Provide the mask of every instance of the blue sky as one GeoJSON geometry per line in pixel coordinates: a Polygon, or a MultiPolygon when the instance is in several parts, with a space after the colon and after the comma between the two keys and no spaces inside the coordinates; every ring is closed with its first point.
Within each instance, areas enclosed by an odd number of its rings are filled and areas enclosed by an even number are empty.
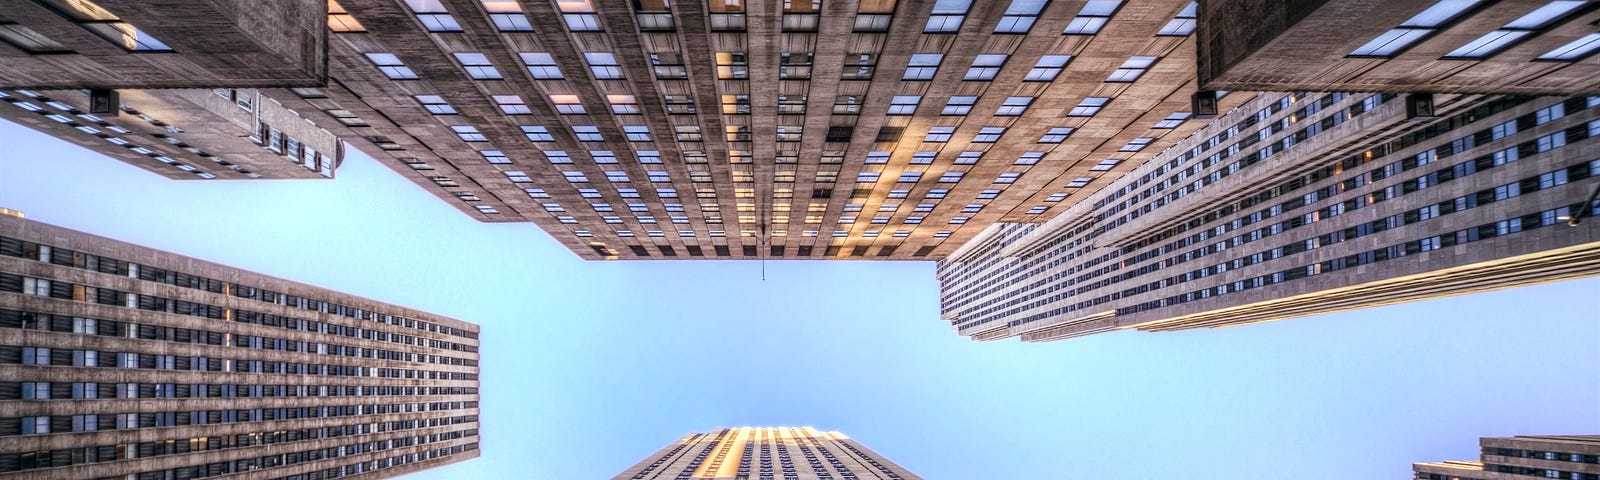
{"type": "Polygon", "coordinates": [[[971,342],[939,322],[932,262],[769,262],[764,282],[757,262],[582,262],[531,224],[479,224],[364,155],[351,154],[334,181],[171,181],[12,124],[0,122],[0,205],[24,211],[29,218],[459,318],[482,325],[482,458],[410,476],[414,479],[505,478],[606,479],[687,432],[742,425],[807,425],[844,432],[928,479],[1410,479],[1410,462],[1476,458],[1478,436],[1600,433],[1600,310],[1594,302],[1600,279],[1581,280],[1226,329],[1164,333],[1118,332],[1053,343],[971,342]]]}

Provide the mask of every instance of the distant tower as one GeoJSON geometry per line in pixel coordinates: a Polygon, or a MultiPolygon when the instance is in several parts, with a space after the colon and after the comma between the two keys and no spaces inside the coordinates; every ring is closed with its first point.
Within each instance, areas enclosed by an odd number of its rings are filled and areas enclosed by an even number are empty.
{"type": "Polygon", "coordinates": [[[822,432],[809,427],[739,427],[687,435],[619,474],[612,480],[677,479],[761,480],[921,480],[918,476],[882,457],[838,432],[822,432]]]}

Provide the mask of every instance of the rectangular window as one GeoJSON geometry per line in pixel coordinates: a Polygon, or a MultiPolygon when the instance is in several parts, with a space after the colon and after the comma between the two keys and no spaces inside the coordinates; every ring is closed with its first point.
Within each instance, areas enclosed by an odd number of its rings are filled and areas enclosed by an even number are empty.
{"type": "Polygon", "coordinates": [[[844,61],[844,67],[841,73],[841,80],[870,80],[873,76],[875,69],[876,58],[873,54],[867,53],[861,53],[857,54],[846,54],[844,61]]]}
{"type": "Polygon", "coordinates": [[[1175,112],[1159,122],[1155,124],[1153,128],[1160,129],[1171,129],[1179,126],[1191,116],[1191,113],[1187,112],[1175,112]]]}
{"type": "Polygon", "coordinates": [[[1185,8],[1163,27],[1157,34],[1159,36],[1187,36],[1192,33],[1196,26],[1197,20],[1197,2],[1190,2],[1185,8]]]}
{"type": "Polygon", "coordinates": [[[487,58],[485,54],[473,52],[457,52],[453,54],[457,60],[467,72],[471,78],[480,80],[495,79],[500,79],[503,77],[487,58]]]}
{"type": "Polygon", "coordinates": [[[1126,61],[1108,77],[1107,82],[1132,82],[1136,80],[1155,63],[1158,57],[1150,56],[1132,56],[1126,61]]]}
{"type": "Polygon", "coordinates": [[[464,125],[459,125],[450,127],[457,135],[461,140],[469,142],[486,142],[487,138],[474,126],[464,125]]]}
{"type": "Polygon", "coordinates": [[[1122,4],[1122,0],[1088,0],[1084,6],[1063,31],[1064,35],[1093,35],[1098,33],[1115,13],[1122,4]]]}
{"type": "Polygon", "coordinates": [[[564,22],[570,31],[600,31],[601,29],[594,7],[590,0],[559,0],[555,3],[562,14],[564,22]]]}
{"type": "Polygon", "coordinates": [[[534,79],[562,79],[564,76],[550,54],[545,52],[523,52],[518,55],[534,79]]]}
{"type": "Polygon", "coordinates": [[[1038,143],[1061,143],[1068,138],[1076,129],[1069,127],[1053,127],[1044,134],[1038,141],[1038,143]]]}
{"type": "Polygon", "coordinates": [[[1575,12],[1579,8],[1585,6],[1588,2],[1576,0],[1558,0],[1549,2],[1539,8],[1508,23],[1499,29],[1488,33],[1457,49],[1446,54],[1444,58],[1483,58],[1494,54],[1530,35],[1553,24],[1575,12]]]}
{"type": "Polygon", "coordinates": [[[1374,39],[1352,51],[1349,55],[1354,56],[1390,57],[1399,53],[1411,45],[1434,33],[1436,29],[1453,20],[1478,4],[1482,0],[1442,0],[1400,24],[1398,28],[1388,30],[1374,39]]]}
{"type": "Polygon", "coordinates": [[[934,53],[920,53],[912,55],[902,79],[910,81],[913,80],[931,80],[937,71],[938,67],[942,60],[943,55],[934,53]]]}
{"type": "Polygon", "coordinates": [[[967,115],[978,98],[977,96],[952,96],[947,101],[946,105],[941,112],[941,115],[967,115]]]}
{"type": "Polygon", "coordinates": [[[631,142],[647,142],[651,141],[649,134],[649,130],[648,126],[638,125],[624,125],[623,130],[627,140],[631,142]]]}
{"type": "Polygon", "coordinates": [[[439,0],[406,0],[406,2],[426,29],[431,32],[459,32],[463,30],[457,21],[449,15],[439,0]]]}
{"type": "Polygon", "coordinates": [[[1019,96],[1008,97],[997,110],[994,116],[1020,116],[1025,112],[1033,100],[1033,97],[1019,96]]]}
{"type": "Polygon", "coordinates": [[[658,52],[650,54],[651,61],[654,73],[657,79],[687,79],[687,71],[682,58],[682,55],[676,52],[658,52]]]}
{"type": "Polygon", "coordinates": [[[488,163],[495,164],[510,164],[511,162],[508,157],[505,156],[503,152],[496,150],[485,150],[479,152],[485,159],[488,163]]]}
{"type": "Polygon", "coordinates": [[[1025,34],[1030,30],[1040,12],[1047,4],[1049,0],[1012,0],[996,27],[993,33],[1002,34],[1025,34]]]}
{"type": "Polygon", "coordinates": [[[1053,81],[1067,65],[1070,61],[1072,57],[1069,55],[1045,55],[1040,58],[1032,69],[1030,69],[1023,81],[1053,81]]]}
{"type": "Polygon", "coordinates": [[[532,113],[530,109],[520,97],[516,95],[494,95],[493,99],[502,111],[507,114],[516,115],[524,115],[532,113]]]}
{"type": "Polygon", "coordinates": [[[444,100],[442,96],[436,95],[417,95],[413,97],[432,113],[437,115],[456,114],[456,110],[444,100]]]}
{"type": "Polygon", "coordinates": [[[813,54],[811,53],[805,53],[783,52],[780,58],[780,79],[789,80],[800,80],[809,79],[811,75],[813,54]]]}
{"type": "Polygon", "coordinates": [[[1116,167],[1122,161],[1117,159],[1107,159],[1099,162],[1094,166],[1089,169],[1092,171],[1109,171],[1116,167]]]}
{"type": "Polygon", "coordinates": [[[619,79],[623,78],[622,71],[617,63],[613,54],[609,52],[586,52],[584,55],[586,61],[590,66],[591,72],[596,79],[619,79]]]}
{"type": "Polygon", "coordinates": [[[1072,109],[1067,116],[1092,116],[1098,113],[1110,100],[1108,97],[1089,97],[1081,101],[1079,105],[1072,109]]]}
{"type": "Polygon", "coordinates": [[[964,76],[964,80],[971,81],[986,81],[993,80],[1003,66],[1009,56],[1005,54],[981,54],[976,56],[971,66],[964,76]]]}
{"type": "Polygon", "coordinates": [[[726,80],[742,80],[748,78],[748,66],[746,56],[744,52],[715,52],[715,59],[717,64],[718,78],[726,80]]]}
{"type": "Polygon", "coordinates": [[[503,32],[530,32],[534,30],[521,8],[516,0],[480,0],[483,6],[498,29],[503,32]]]}
{"type": "Polygon", "coordinates": [[[887,113],[889,115],[910,115],[914,114],[921,99],[921,96],[911,95],[899,95],[893,97],[887,113]]]}
{"type": "Polygon", "coordinates": [[[539,142],[554,142],[553,138],[544,126],[529,126],[525,125],[520,127],[530,141],[539,142]]]}
{"type": "Polygon", "coordinates": [[[974,136],[973,143],[993,143],[999,140],[1006,130],[1006,127],[989,126],[991,127],[982,127],[978,133],[974,136]]]}
{"type": "Polygon", "coordinates": [[[948,142],[956,127],[943,126],[941,127],[931,127],[925,137],[924,142],[948,142]]]}
{"type": "Polygon", "coordinates": [[[575,125],[571,127],[576,138],[582,142],[599,142],[604,140],[597,127],[590,125],[575,125]]]}
{"type": "Polygon", "coordinates": [[[582,114],[587,113],[585,109],[577,95],[550,95],[550,100],[556,107],[559,114],[582,114]]]}
{"type": "Polygon", "coordinates": [[[636,115],[642,113],[634,95],[619,95],[613,94],[606,96],[607,100],[611,107],[614,114],[625,115],[636,115]]]}
{"type": "Polygon", "coordinates": [[[381,71],[389,78],[398,80],[405,79],[418,79],[417,75],[400,61],[396,55],[392,53],[366,53],[365,56],[381,71]]]}
{"type": "Polygon", "coordinates": [[[937,0],[934,6],[923,33],[950,33],[957,32],[964,20],[966,14],[970,7],[971,0],[937,0]]]}

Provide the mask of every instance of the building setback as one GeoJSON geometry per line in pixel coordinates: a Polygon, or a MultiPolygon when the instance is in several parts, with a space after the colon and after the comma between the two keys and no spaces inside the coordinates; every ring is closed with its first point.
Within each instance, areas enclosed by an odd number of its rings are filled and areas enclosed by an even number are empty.
{"type": "Polygon", "coordinates": [[[1600,480],[1600,436],[1574,436],[1522,436],[1495,438],[1481,438],[1482,452],[1480,461],[1459,461],[1413,463],[1414,480],[1512,480],[1532,478],[1552,478],[1576,480],[1600,480]]]}
{"type": "Polygon", "coordinates": [[[386,478],[478,457],[478,325],[14,217],[0,215],[0,478],[107,479],[229,478],[307,480],[345,477],[386,478]]]}
{"type": "Polygon", "coordinates": [[[920,480],[918,476],[880,456],[839,432],[822,432],[809,427],[738,427],[720,429],[714,432],[689,434],[660,450],[616,476],[612,480],[679,479],[756,480],[891,480],[920,480]]]}
{"type": "Polygon", "coordinates": [[[1451,0],[1398,2],[1375,0],[1222,0],[1203,2],[1198,32],[1200,84],[1210,90],[1414,92],[1546,95],[1590,95],[1600,93],[1600,84],[1593,80],[1600,72],[1600,35],[1593,27],[1600,17],[1595,3],[1578,0],[1451,0]]]}
{"type": "Polygon", "coordinates": [[[939,264],[942,316],[960,333],[982,341],[1020,336],[1024,341],[1046,341],[1129,328],[1159,331],[1237,325],[1600,274],[1600,226],[1593,220],[1569,227],[1572,216],[1594,217],[1600,161],[1600,97],[1575,98],[1438,95],[1438,117],[1410,118],[1400,97],[1390,94],[1296,94],[1261,94],[1047,223],[999,223],[939,264]]]}

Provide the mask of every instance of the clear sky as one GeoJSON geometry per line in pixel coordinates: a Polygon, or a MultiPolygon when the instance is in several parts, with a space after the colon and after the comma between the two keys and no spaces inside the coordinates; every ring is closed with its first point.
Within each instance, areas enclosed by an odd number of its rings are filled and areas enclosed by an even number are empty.
{"type": "Polygon", "coordinates": [[[364,155],[351,154],[333,181],[171,181],[9,123],[0,122],[0,203],[37,220],[458,318],[482,325],[482,455],[479,459],[414,475],[410,479],[606,479],[686,433],[725,426],[802,425],[841,431],[928,479],[1408,479],[1411,462],[1478,458],[1478,436],[1600,433],[1600,279],[1589,279],[1226,329],[1162,333],[1124,331],[1053,343],[971,342],[937,319],[937,289],[932,262],[812,261],[768,262],[765,282],[755,262],[705,261],[583,262],[531,224],[479,224],[364,155]]]}

